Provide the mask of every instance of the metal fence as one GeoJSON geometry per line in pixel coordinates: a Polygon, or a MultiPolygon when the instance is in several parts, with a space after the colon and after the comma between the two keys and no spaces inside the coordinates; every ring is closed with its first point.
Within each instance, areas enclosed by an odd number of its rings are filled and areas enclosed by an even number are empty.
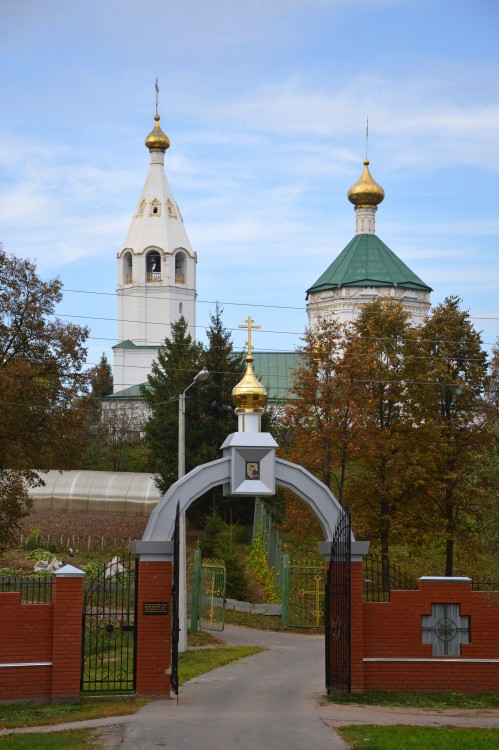
{"type": "Polygon", "coordinates": [[[50,604],[52,600],[52,577],[0,576],[0,592],[21,592],[21,604],[50,604]]]}
{"type": "Polygon", "coordinates": [[[499,592],[499,580],[493,578],[489,576],[482,576],[478,577],[472,578],[471,587],[473,591],[495,592],[499,592]]]}
{"type": "Polygon", "coordinates": [[[390,593],[392,589],[401,590],[417,590],[420,584],[397,566],[391,563],[385,558],[375,555],[367,555],[363,561],[363,589],[364,601],[382,602],[390,600],[390,593]]]}

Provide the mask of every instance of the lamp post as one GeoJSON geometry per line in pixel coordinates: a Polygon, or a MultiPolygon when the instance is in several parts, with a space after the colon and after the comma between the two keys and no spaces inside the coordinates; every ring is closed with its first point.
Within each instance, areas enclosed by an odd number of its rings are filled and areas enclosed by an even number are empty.
{"type": "MultiPolygon", "coordinates": [[[[186,602],[186,522],[185,513],[183,510],[179,516],[179,628],[179,652],[184,652],[187,648],[187,625],[186,602]]],[[[209,372],[205,367],[196,374],[193,380],[182,393],[178,397],[179,404],[178,419],[178,479],[181,479],[185,474],[185,399],[187,391],[197,383],[206,381],[209,376],[209,372]]]]}

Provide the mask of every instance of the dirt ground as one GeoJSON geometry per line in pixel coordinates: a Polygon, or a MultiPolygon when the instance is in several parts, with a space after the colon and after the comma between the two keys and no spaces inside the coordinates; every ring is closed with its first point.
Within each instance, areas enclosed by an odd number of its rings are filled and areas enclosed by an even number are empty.
{"type": "Polygon", "coordinates": [[[93,545],[94,539],[99,541],[103,538],[115,546],[132,539],[141,539],[149,517],[106,513],[99,514],[47,511],[32,511],[21,523],[23,537],[26,538],[34,529],[40,529],[43,538],[51,537],[75,540],[79,540],[78,546],[82,547],[87,544],[89,536],[93,545]]]}

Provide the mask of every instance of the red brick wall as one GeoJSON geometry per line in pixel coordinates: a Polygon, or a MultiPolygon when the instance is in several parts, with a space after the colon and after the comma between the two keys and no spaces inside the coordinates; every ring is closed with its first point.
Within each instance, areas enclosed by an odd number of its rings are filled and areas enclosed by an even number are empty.
{"type": "Polygon", "coordinates": [[[55,700],[78,700],[80,691],[80,669],[82,626],[82,578],[53,578],[53,604],[20,604],[20,593],[0,593],[0,701],[55,700]],[[39,666],[40,661],[48,664],[39,666]],[[23,666],[5,666],[14,664],[23,666]]]}
{"type": "Polygon", "coordinates": [[[392,591],[390,603],[363,602],[364,649],[363,664],[363,690],[415,690],[424,692],[453,690],[470,693],[499,691],[499,605],[483,592],[472,592],[470,583],[434,582],[421,582],[420,591],[392,591]],[[460,603],[460,614],[470,616],[471,643],[461,644],[461,657],[432,656],[432,644],[422,644],[421,625],[421,615],[431,615],[433,603],[460,603]],[[465,661],[477,659],[487,661],[465,661]]]}
{"type": "Polygon", "coordinates": [[[20,605],[21,593],[0,593],[0,701],[41,700],[49,700],[51,693],[51,666],[36,666],[8,667],[3,665],[10,664],[25,664],[52,661],[52,633],[53,611],[52,605],[20,605]]]}
{"type": "Polygon", "coordinates": [[[136,616],[137,637],[136,654],[136,695],[169,695],[170,691],[171,635],[171,610],[172,562],[148,562],[140,561],[138,568],[138,596],[136,616]],[[144,606],[145,602],[168,602],[168,615],[150,615],[144,614],[144,606]]]}

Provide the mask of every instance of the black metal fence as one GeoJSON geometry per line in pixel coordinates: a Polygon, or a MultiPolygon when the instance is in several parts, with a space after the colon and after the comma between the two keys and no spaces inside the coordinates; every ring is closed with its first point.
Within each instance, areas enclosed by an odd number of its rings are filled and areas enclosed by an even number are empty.
{"type": "MultiPolygon", "coordinates": [[[[363,561],[363,595],[364,601],[381,602],[390,600],[390,594],[392,590],[419,590],[419,581],[413,578],[400,568],[379,556],[371,554],[365,557],[363,561]]],[[[499,591],[499,580],[488,576],[478,576],[471,579],[471,587],[472,591],[494,592],[499,591]]]]}
{"type": "Polygon", "coordinates": [[[495,579],[491,577],[487,576],[482,576],[473,578],[471,584],[472,591],[497,592],[499,591],[499,579],[495,579]]]}
{"type": "Polygon", "coordinates": [[[390,593],[392,589],[401,590],[416,590],[420,587],[418,581],[412,578],[399,568],[382,557],[375,555],[368,555],[364,558],[363,565],[363,589],[364,601],[382,602],[390,600],[390,593]]]}
{"type": "Polygon", "coordinates": [[[20,592],[21,596],[21,603],[26,604],[50,604],[52,600],[52,585],[53,581],[52,577],[3,576],[0,576],[0,592],[20,592]]]}

